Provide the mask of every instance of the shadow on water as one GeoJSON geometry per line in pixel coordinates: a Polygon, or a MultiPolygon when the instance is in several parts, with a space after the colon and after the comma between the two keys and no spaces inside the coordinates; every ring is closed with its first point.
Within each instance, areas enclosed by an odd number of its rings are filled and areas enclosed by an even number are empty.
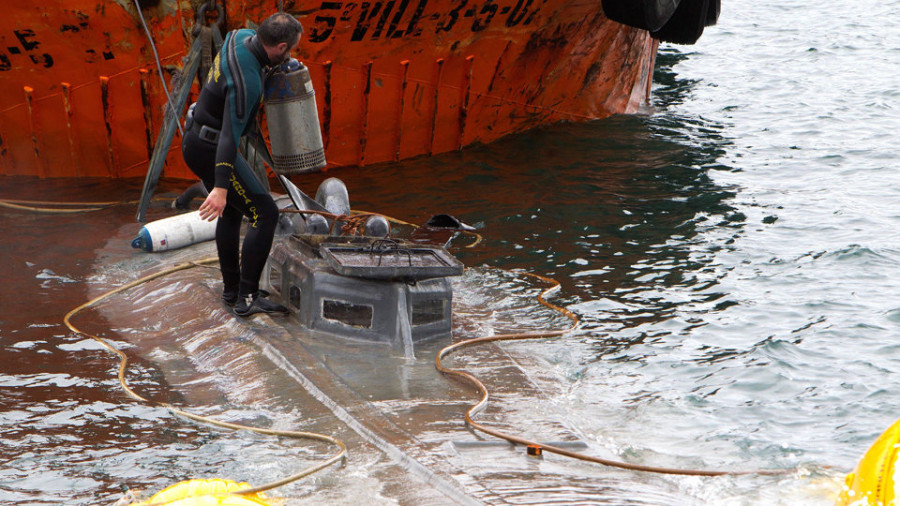
{"type": "MultiPolygon", "coordinates": [[[[728,248],[742,232],[747,217],[730,204],[738,190],[715,183],[709,171],[737,171],[720,160],[732,142],[726,135],[726,125],[680,112],[675,107],[685,101],[697,84],[695,80],[680,78],[672,68],[689,56],[676,50],[663,48],[659,53],[654,78],[653,115],[622,119],[635,122],[634,129],[646,132],[646,136],[630,147],[636,152],[653,153],[651,159],[621,160],[614,166],[627,176],[628,193],[621,193],[596,213],[606,219],[575,243],[591,253],[578,259],[568,272],[576,284],[574,292],[582,294],[583,327],[596,342],[596,357],[616,356],[625,361],[639,358],[622,353],[631,345],[655,339],[670,332],[661,323],[682,311],[701,307],[709,311],[723,310],[731,304],[715,286],[724,272],[714,261],[715,252],[728,248]]],[[[595,172],[599,178],[605,175],[607,167],[605,163],[595,172]]]]}

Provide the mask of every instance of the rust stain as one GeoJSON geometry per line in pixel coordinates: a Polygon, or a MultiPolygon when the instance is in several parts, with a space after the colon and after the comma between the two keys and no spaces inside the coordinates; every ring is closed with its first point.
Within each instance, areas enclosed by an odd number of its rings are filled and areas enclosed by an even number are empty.
{"type": "Polygon", "coordinates": [[[505,57],[509,50],[513,42],[508,41],[495,63],[491,79],[487,87],[486,93],[490,93],[493,91],[495,82],[501,71],[502,67],[505,62],[505,57]]]}
{"type": "Polygon", "coordinates": [[[152,107],[149,88],[149,79],[150,71],[146,69],[140,69],[140,84],[141,100],[143,108],[143,112],[148,160],[152,157],[154,146],[152,132],[152,120],[151,113],[152,107]]]}
{"type": "Polygon", "coordinates": [[[431,120],[429,141],[426,150],[426,155],[430,157],[433,153],[433,147],[437,124],[436,124],[439,111],[439,98],[440,84],[443,73],[444,59],[440,58],[435,61],[436,67],[436,73],[433,82],[434,89],[433,100],[432,118],[431,120]]]}
{"type": "Polygon", "coordinates": [[[400,75],[400,97],[397,115],[397,123],[395,139],[394,161],[400,161],[400,150],[402,141],[403,125],[403,118],[405,106],[405,101],[406,91],[408,87],[408,82],[409,60],[404,60],[399,63],[401,68],[400,75]]]}
{"type": "Polygon", "coordinates": [[[327,61],[323,64],[324,76],[324,87],[325,87],[322,125],[323,143],[326,150],[328,149],[330,141],[330,137],[332,113],[332,88],[331,84],[332,72],[332,61],[327,61]]]}
{"type": "Polygon", "coordinates": [[[358,163],[359,167],[365,167],[365,162],[368,128],[368,116],[369,102],[371,90],[372,78],[372,62],[370,61],[363,65],[363,78],[365,83],[363,93],[363,104],[361,110],[361,131],[359,145],[359,159],[358,163]]]}
{"type": "Polygon", "coordinates": [[[28,114],[32,145],[35,161],[39,169],[39,173],[40,177],[46,177],[47,175],[43,163],[41,163],[40,151],[38,145],[38,137],[36,112],[34,106],[34,88],[25,85],[24,91],[28,114]]]}
{"type": "Polygon", "coordinates": [[[63,94],[63,100],[66,123],[67,137],[69,144],[69,152],[70,158],[76,177],[81,175],[80,164],[77,149],[77,134],[72,124],[74,114],[72,107],[71,91],[72,85],[67,82],[62,82],[61,87],[63,94]]]}
{"type": "Polygon", "coordinates": [[[108,160],[108,171],[112,177],[117,177],[117,169],[115,161],[112,133],[112,117],[109,99],[109,76],[100,76],[101,90],[101,98],[105,128],[108,160]]]}
{"type": "Polygon", "coordinates": [[[461,150],[464,144],[465,133],[471,89],[472,73],[473,62],[476,57],[473,55],[468,55],[465,60],[465,65],[463,75],[463,83],[461,87],[461,105],[459,109],[459,131],[457,145],[457,150],[461,150]]]}

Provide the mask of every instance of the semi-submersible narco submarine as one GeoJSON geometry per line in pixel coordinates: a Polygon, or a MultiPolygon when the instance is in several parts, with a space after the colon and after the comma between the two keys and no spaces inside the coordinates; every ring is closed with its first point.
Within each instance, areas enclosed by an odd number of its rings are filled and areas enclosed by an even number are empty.
{"type": "MultiPolygon", "coordinates": [[[[276,198],[282,213],[275,242],[261,280],[271,299],[279,302],[290,310],[304,326],[312,330],[391,345],[411,356],[413,342],[450,333],[452,290],[447,277],[463,274],[463,265],[444,248],[453,233],[470,228],[449,215],[435,216],[406,239],[392,237],[390,223],[385,217],[373,214],[360,223],[360,235],[342,235],[338,217],[350,217],[349,194],[340,179],[330,178],[321,183],[313,200],[288,180],[287,176],[321,170],[326,164],[312,84],[306,66],[291,58],[268,75],[265,86],[265,104],[271,151],[271,156],[264,142],[248,143],[243,148],[261,156],[273,170],[288,196],[276,198]]],[[[150,223],[139,232],[131,246],[149,251],[164,251],[211,239],[215,233],[215,223],[203,221],[195,211],[150,223]]],[[[179,200],[181,206],[196,193],[196,186],[179,200]]]]}

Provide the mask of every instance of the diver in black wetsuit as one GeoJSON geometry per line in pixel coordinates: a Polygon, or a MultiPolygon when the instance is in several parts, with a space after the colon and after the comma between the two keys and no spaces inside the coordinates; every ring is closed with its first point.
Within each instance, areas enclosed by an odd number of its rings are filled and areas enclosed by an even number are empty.
{"type": "Polygon", "coordinates": [[[187,121],[182,147],[184,160],[193,172],[201,178],[210,194],[200,206],[200,217],[210,221],[217,218],[216,242],[224,285],[222,298],[225,303],[233,306],[236,314],[246,316],[256,313],[287,312],[286,308],[264,298],[259,289],[259,280],[272,245],[279,214],[276,204],[248,163],[237,151],[238,140],[251,128],[262,100],[266,67],[282,63],[298,45],[303,29],[299,21],[287,14],[279,13],[266,19],[256,31],[245,29],[229,32],[187,121]],[[242,216],[246,216],[250,223],[241,249],[240,234],[242,216]]]}

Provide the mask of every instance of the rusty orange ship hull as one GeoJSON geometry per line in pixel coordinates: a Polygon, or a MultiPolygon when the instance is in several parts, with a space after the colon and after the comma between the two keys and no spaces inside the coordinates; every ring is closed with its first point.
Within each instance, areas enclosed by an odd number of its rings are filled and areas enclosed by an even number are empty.
{"type": "MultiPolygon", "coordinates": [[[[658,43],[645,31],[608,20],[599,0],[480,0],[284,1],[280,7],[298,17],[307,30],[295,56],[310,67],[329,166],[358,166],[450,151],[552,122],[589,120],[635,111],[647,100],[658,43]]],[[[136,2],[125,0],[49,0],[8,5],[0,26],[0,174],[51,177],[143,177],[161,125],[165,100],[154,49],[167,82],[183,64],[201,1],[143,0],[141,9],[154,41],[145,34],[136,2]]],[[[221,22],[224,31],[260,21],[280,8],[277,2],[218,0],[223,19],[201,19],[201,23],[221,22]]],[[[194,178],[181,161],[176,134],[163,174],[169,177],[194,178]]]]}

